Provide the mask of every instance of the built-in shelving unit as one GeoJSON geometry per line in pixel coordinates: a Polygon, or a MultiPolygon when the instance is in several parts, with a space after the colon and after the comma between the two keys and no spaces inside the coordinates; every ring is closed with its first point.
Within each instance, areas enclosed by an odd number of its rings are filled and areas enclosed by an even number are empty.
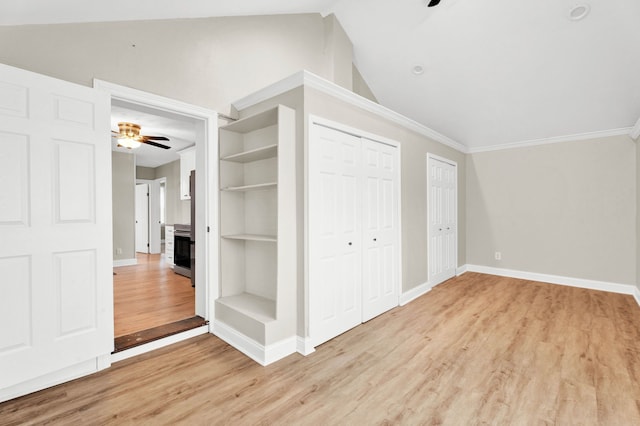
{"type": "Polygon", "coordinates": [[[265,346],[280,338],[283,307],[283,302],[295,294],[296,266],[295,148],[295,111],[281,105],[220,128],[219,148],[220,169],[220,296],[216,301],[215,317],[217,321],[234,332],[265,346]]]}

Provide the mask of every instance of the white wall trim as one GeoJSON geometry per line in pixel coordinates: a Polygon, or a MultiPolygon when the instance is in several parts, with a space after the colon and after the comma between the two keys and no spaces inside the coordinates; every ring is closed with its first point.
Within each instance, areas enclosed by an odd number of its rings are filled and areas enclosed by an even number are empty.
{"type": "Polygon", "coordinates": [[[260,364],[264,366],[268,365],[298,351],[297,350],[297,341],[296,336],[265,346],[246,336],[220,321],[217,320],[213,322],[213,331],[216,336],[260,364]]]}
{"type": "Polygon", "coordinates": [[[633,295],[638,305],[640,306],[640,289],[636,288],[633,295]]]}
{"type": "Polygon", "coordinates": [[[456,276],[459,276],[465,273],[468,269],[468,265],[465,265],[458,267],[456,271],[456,276]]]}
{"type": "Polygon", "coordinates": [[[475,265],[466,265],[467,271],[521,279],[588,289],[594,290],[605,291],[614,293],[634,295],[636,301],[640,301],[640,292],[635,285],[615,283],[562,276],[530,272],[475,265]]]}
{"type": "Polygon", "coordinates": [[[138,346],[119,352],[115,353],[111,355],[111,363],[117,362],[139,355],[176,343],[207,333],[209,330],[209,325],[202,325],[202,326],[176,334],[138,346]]]}
{"type": "Polygon", "coordinates": [[[311,338],[307,337],[305,337],[297,336],[297,352],[305,356],[307,356],[316,351],[315,350],[315,349],[312,343],[312,342],[311,338]]]}
{"type": "Polygon", "coordinates": [[[631,129],[629,133],[630,137],[635,140],[639,138],[640,136],[640,117],[635,124],[631,129]]]}
{"type": "Polygon", "coordinates": [[[357,94],[308,71],[303,70],[234,102],[233,106],[239,111],[301,86],[310,87],[354,106],[375,114],[394,123],[454,149],[464,153],[468,152],[466,146],[434,130],[396,112],[357,94]]]}
{"type": "Polygon", "coordinates": [[[8,388],[0,389],[0,403],[54,386],[85,376],[98,372],[104,364],[104,357],[98,357],[63,369],[28,381],[17,384],[8,388]]]}
{"type": "Polygon", "coordinates": [[[608,137],[615,136],[628,135],[632,128],[628,127],[626,128],[622,128],[591,132],[576,134],[553,137],[507,143],[481,147],[469,148],[467,149],[467,153],[471,154],[485,152],[527,147],[550,144],[583,140],[608,137]]]}
{"type": "Polygon", "coordinates": [[[426,282],[411,289],[401,294],[400,299],[399,306],[403,306],[416,299],[429,292],[432,288],[431,283],[426,282]]]}
{"type": "Polygon", "coordinates": [[[131,266],[136,265],[137,265],[137,260],[138,259],[135,258],[131,259],[127,259],[113,260],[113,267],[131,266]]]}

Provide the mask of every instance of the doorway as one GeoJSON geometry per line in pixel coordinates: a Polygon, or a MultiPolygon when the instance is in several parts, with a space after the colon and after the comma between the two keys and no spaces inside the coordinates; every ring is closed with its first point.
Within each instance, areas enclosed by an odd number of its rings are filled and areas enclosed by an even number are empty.
{"type": "MultiPolygon", "coordinates": [[[[101,81],[95,79],[94,87],[109,92],[113,106],[126,107],[148,115],[153,115],[165,119],[173,119],[191,124],[194,135],[190,143],[195,146],[197,157],[196,163],[197,197],[199,201],[194,208],[196,217],[195,238],[196,280],[194,288],[186,277],[176,276],[168,266],[163,254],[142,253],[135,266],[146,269],[147,275],[155,275],[154,281],[167,281],[182,278],[187,280],[188,284],[179,286],[187,288],[192,292],[192,317],[172,322],[171,327],[190,319],[199,318],[198,322],[185,326],[189,328],[198,327],[206,323],[213,313],[209,311],[210,301],[217,297],[217,247],[210,242],[217,239],[217,228],[209,225],[217,222],[217,193],[211,188],[217,188],[217,152],[216,148],[217,134],[217,114],[213,111],[169,99],[101,81]],[[207,228],[213,228],[211,232],[207,232],[207,228]]],[[[168,199],[172,184],[167,176],[163,176],[166,180],[163,196],[168,199]]],[[[168,200],[165,214],[165,225],[169,225],[171,213],[168,200]]],[[[188,216],[190,212],[180,206],[173,206],[173,213],[180,212],[188,216]]],[[[180,172],[177,162],[173,168],[179,178],[180,172]]],[[[165,244],[168,230],[164,226],[165,244]]],[[[140,330],[139,334],[144,335],[148,330],[140,330]]],[[[180,219],[173,222],[187,222],[180,219]]],[[[173,327],[172,335],[177,330],[173,327]]],[[[141,275],[135,271],[133,275],[141,275]]]]}
{"type": "Polygon", "coordinates": [[[455,276],[457,265],[457,163],[453,161],[431,154],[427,154],[427,222],[428,244],[428,274],[431,287],[441,283],[455,276]]]}

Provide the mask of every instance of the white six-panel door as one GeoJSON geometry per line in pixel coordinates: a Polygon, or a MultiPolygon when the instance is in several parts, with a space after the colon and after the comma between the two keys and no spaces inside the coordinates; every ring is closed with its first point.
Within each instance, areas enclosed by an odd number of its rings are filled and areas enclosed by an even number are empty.
{"type": "Polygon", "coordinates": [[[428,256],[429,283],[434,286],[456,275],[457,259],[457,210],[456,205],[457,189],[456,164],[429,155],[427,159],[428,213],[428,237],[429,241],[428,256]]]}
{"type": "Polygon", "coordinates": [[[363,292],[363,321],[367,321],[384,312],[398,305],[399,279],[399,236],[398,199],[397,183],[399,174],[397,148],[362,138],[363,194],[362,224],[363,230],[363,278],[362,282],[363,292]]]}
{"type": "Polygon", "coordinates": [[[314,124],[309,147],[309,282],[310,336],[314,346],[326,341],[398,305],[400,256],[399,251],[399,161],[397,148],[320,125],[314,124]]]}
{"type": "Polygon", "coordinates": [[[12,396],[13,386],[110,353],[113,346],[113,308],[111,234],[111,173],[109,129],[109,97],[101,92],[0,64],[0,401],[12,396]]]}
{"type": "Polygon", "coordinates": [[[310,184],[309,220],[310,238],[310,301],[312,336],[316,345],[338,335],[362,322],[362,276],[361,261],[362,257],[360,220],[361,216],[361,200],[360,181],[361,168],[360,139],[350,135],[320,126],[316,126],[316,139],[310,142],[310,184]]]}

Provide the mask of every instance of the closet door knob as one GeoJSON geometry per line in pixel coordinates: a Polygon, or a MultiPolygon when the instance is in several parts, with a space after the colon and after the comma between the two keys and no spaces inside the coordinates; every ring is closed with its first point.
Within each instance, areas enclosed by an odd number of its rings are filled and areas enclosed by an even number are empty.
{"type": "Polygon", "coordinates": [[[352,242],[349,242],[348,245],[351,246],[352,244],[352,242]]]}
{"type": "Polygon", "coordinates": [[[373,241],[376,242],[377,240],[377,238],[373,238],[373,241]]]}

